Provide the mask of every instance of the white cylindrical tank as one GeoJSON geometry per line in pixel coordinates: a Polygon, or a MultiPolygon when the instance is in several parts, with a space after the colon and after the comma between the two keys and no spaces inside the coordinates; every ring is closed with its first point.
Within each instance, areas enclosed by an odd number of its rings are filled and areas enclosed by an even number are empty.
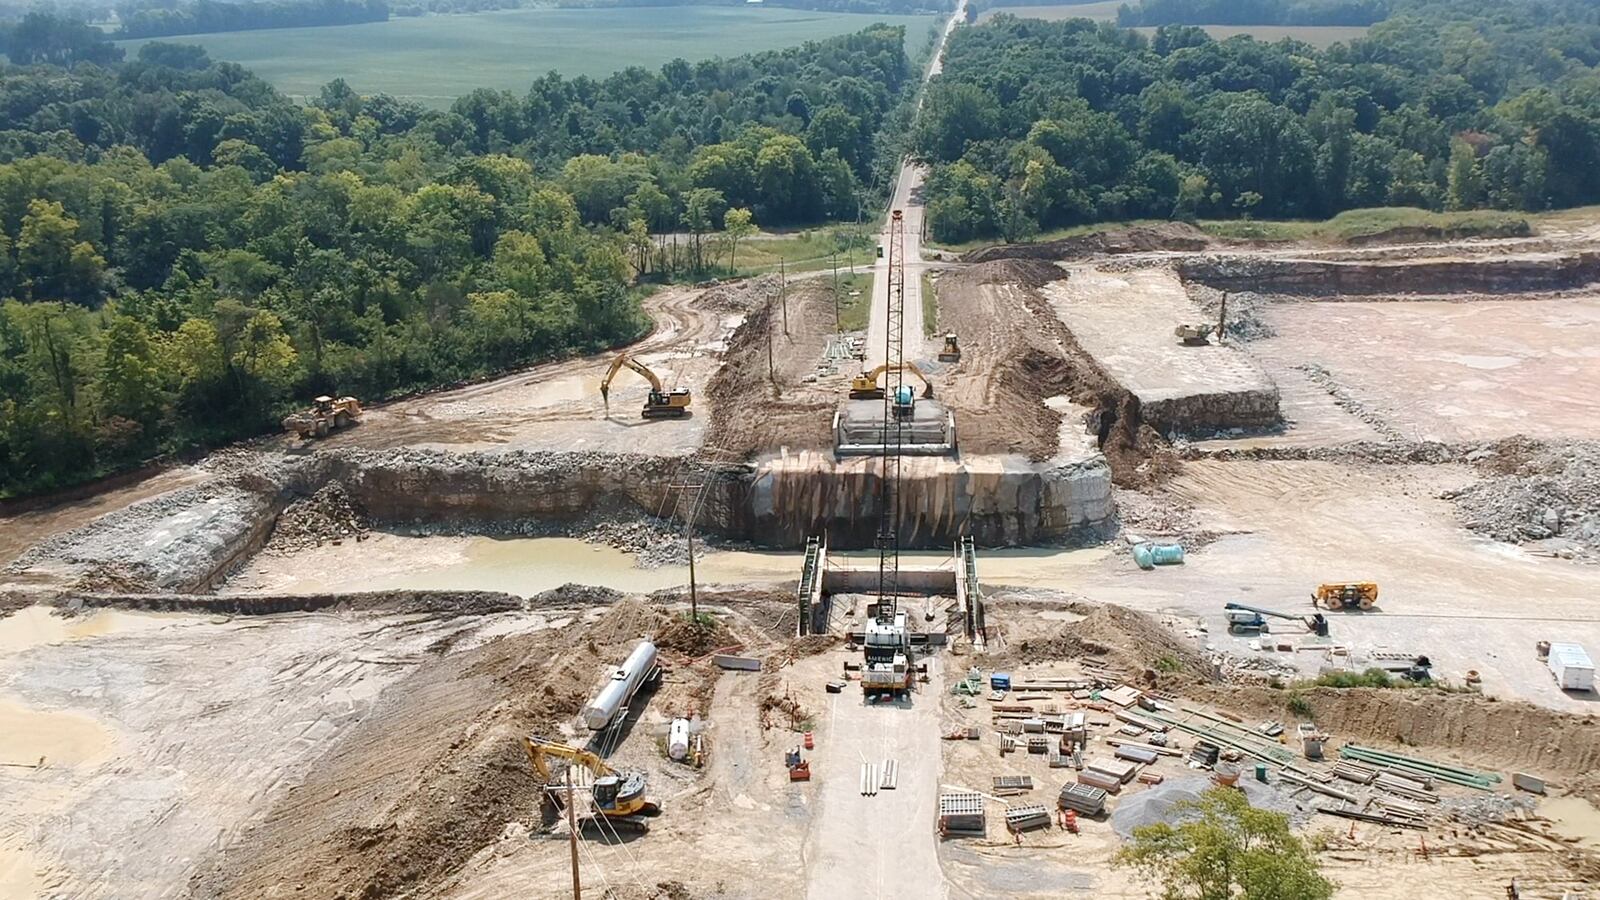
{"type": "Polygon", "coordinates": [[[646,677],[656,667],[657,649],[650,640],[642,640],[599,692],[583,710],[582,717],[586,726],[592,730],[601,730],[613,723],[618,713],[631,699],[646,677]]]}
{"type": "Polygon", "coordinates": [[[669,758],[675,761],[682,761],[687,758],[689,750],[690,730],[690,724],[688,720],[683,718],[675,718],[670,725],[668,741],[668,752],[669,758]]]}

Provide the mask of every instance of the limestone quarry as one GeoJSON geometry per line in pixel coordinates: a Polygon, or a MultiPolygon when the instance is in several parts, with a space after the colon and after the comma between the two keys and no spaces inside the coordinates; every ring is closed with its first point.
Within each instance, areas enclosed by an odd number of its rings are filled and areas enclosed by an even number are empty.
{"type": "Polygon", "coordinates": [[[1539,649],[1570,642],[1600,653],[1600,497],[1594,490],[1600,417],[1600,228],[1496,239],[1236,245],[1175,224],[936,259],[918,246],[912,178],[897,198],[906,215],[905,285],[935,292],[906,316],[905,355],[926,377],[941,426],[889,476],[881,455],[837,452],[851,378],[878,359],[888,263],[875,265],[868,328],[840,335],[830,280],[809,275],[661,289],[646,304],[658,328],[630,350],[695,398],[688,419],[641,419],[642,380],[597,393],[610,354],[553,362],[473,385],[373,406],[360,425],[315,442],[277,436],[0,511],[0,881],[8,897],[554,897],[569,893],[572,855],[595,897],[1148,896],[1148,887],[1112,864],[1122,822],[1160,817],[1156,781],[1206,778],[1183,763],[1225,733],[1242,748],[1252,802],[1291,813],[1346,897],[1501,897],[1514,876],[1524,897],[1580,897],[1600,882],[1595,692],[1561,689],[1539,649]],[[572,835],[520,741],[530,735],[592,749],[607,767],[644,773],[660,814],[643,834],[572,835]],[[1119,742],[1171,741],[1080,830],[1006,830],[1006,807],[1055,799],[1081,772],[1031,752],[1029,737],[1081,712],[1088,756],[1111,758],[1119,742]],[[926,674],[902,702],[864,703],[858,645],[879,600],[879,539],[889,511],[899,523],[897,594],[926,674]],[[1349,743],[1495,775],[1492,788],[1430,787],[1422,801],[1359,788],[1359,802],[1329,801],[1338,748],[1349,743]],[[1276,619],[1266,631],[1230,628],[1225,602],[1309,617],[1312,590],[1326,581],[1380,584],[1375,609],[1326,611],[1328,636],[1276,619]],[[662,670],[613,727],[590,733],[581,712],[642,638],[654,641],[662,670]],[[937,836],[940,803],[953,791],[978,793],[988,824],[974,837],[937,836]],[[1313,761],[1257,724],[1326,731],[1331,760],[1313,761]],[[1408,669],[1425,656],[1428,679],[1352,688],[1340,676],[1408,669]],[[699,764],[668,754],[674,721],[691,723],[699,764]],[[1136,548],[1181,546],[1182,564],[1140,568],[1136,548]],[[894,854],[859,838],[860,822],[898,829],[894,854]],[[995,778],[1027,776],[1032,793],[998,798],[995,778]],[[804,745],[810,780],[791,780],[785,754],[804,745]],[[1198,345],[1174,337],[1178,324],[1212,328],[1198,345]],[[944,332],[960,336],[960,359],[939,360],[944,332]],[[909,875],[883,881],[889,859],[909,875]]]}

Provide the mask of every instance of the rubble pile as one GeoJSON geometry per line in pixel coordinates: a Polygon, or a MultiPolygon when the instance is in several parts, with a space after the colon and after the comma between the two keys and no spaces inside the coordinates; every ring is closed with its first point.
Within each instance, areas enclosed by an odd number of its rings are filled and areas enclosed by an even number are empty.
{"type": "Polygon", "coordinates": [[[290,504],[279,517],[266,550],[281,554],[318,546],[326,542],[348,539],[362,539],[370,530],[366,514],[348,494],[339,482],[335,481],[324,486],[313,495],[290,504]]]}
{"type": "Polygon", "coordinates": [[[1207,316],[1210,322],[1216,322],[1222,314],[1223,297],[1227,298],[1225,330],[1227,339],[1241,341],[1251,341],[1275,336],[1276,332],[1261,315],[1272,299],[1252,291],[1224,291],[1196,282],[1186,282],[1185,288],[1189,296],[1207,316]]]}
{"type": "Polygon", "coordinates": [[[1507,442],[1491,454],[1484,455],[1475,461],[1495,474],[1464,489],[1447,494],[1467,528],[1494,539],[1516,544],[1538,543],[1544,549],[1563,558],[1600,558],[1600,442],[1566,442],[1534,445],[1527,442],[1507,442]]]}

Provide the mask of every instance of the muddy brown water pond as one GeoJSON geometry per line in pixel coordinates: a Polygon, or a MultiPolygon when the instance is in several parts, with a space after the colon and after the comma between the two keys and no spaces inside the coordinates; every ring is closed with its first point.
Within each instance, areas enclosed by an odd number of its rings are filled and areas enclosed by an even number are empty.
{"type": "MultiPolygon", "coordinates": [[[[285,556],[259,555],[223,589],[228,593],[263,591],[304,592],[418,589],[502,591],[527,596],[570,583],[607,587],[629,593],[645,593],[688,584],[688,565],[640,568],[635,554],[573,538],[543,537],[501,538],[478,536],[441,536],[419,537],[379,533],[359,543],[329,544],[285,556]]],[[[979,552],[978,572],[983,583],[1028,586],[1064,586],[1081,581],[1087,569],[1110,553],[1105,549],[1020,548],[979,552]]],[[[803,555],[792,552],[713,550],[696,555],[696,579],[703,584],[756,584],[797,580],[803,555]]],[[[921,566],[950,565],[950,555],[920,551],[901,554],[903,564],[921,566]]],[[[830,555],[830,561],[853,565],[874,565],[878,556],[870,552],[830,555]]]]}

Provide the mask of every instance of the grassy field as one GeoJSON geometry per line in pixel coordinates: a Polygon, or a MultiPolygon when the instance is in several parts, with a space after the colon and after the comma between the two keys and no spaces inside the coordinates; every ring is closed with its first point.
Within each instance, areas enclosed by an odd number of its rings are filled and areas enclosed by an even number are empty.
{"type": "MultiPolygon", "coordinates": [[[[195,35],[165,39],[204,46],[213,58],[241,63],[295,99],[315,94],[325,83],[342,76],[360,93],[384,92],[439,108],[475,88],[486,87],[523,93],[535,78],[549,71],[597,77],[634,65],[653,69],[675,58],[694,60],[797,45],[805,41],[854,32],[876,22],[907,26],[907,52],[919,55],[936,16],[876,16],[770,8],[683,6],[616,9],[526,9],[472,14],[398,18],[383,23],[195,35]]],[[[119,42],[132,53],[145,41],[119,42]]]]}
{"type": "MultiPolygon", "coordinates": [[[[1293,38],[1319,48],[1325,48],[1335,43],[1350,41],[1365,36],[1368,30],[1366,26],[1291,26],[1257,25],[1236,26],[1230,25],[1205,25],[1200,27],[1218,41],[1242,34],[1263,41],[1275,41],[1285,38],[1293,38]]],[[[1155,27],[1141,27],[1134,29],[1148,36],[1155,34],[1155,27]]]]}
{"type": "MultiPolygon", "coordinates": [[[[866,330],[871,304],[873,276],[869,270],[853,275],[839,274],[839,314],[840,330],[846,332],[866,330]]],[[[822,281],[831,286],[831,278],[822,281]]]]}
{"type": "Polygon", "coordinates": [[[1085,18],[1101,21],[1114,21],[1117,16],[1117,10],[1127,0],[1096,0],[1096,2],[1050,5],[998,7],[985,10],[977,18],[980,23],[1001,13],[1009,14],[1021,18],[1030,18],[1048,20],[1061,20],[1073,18],[1085,18]]]}
{"type": "MultiPolygon", "coordinates": [[[[1481,236],[1511,236],[1537,229],[1546,221],[1566,227],[1576,227],[1588,218],[1583,210],[1536,215],[1488,210],[1439,213],[1415,208],[1385,207],[1347,211],[1327,220],[1201,220],[1193,224],[1202,231],[1217,238],[1270,241],[1320,241],[1342,243],[1398,229],[1430,230],[1456,237],[1481,236]]],[[[1161,224],[1166,220],[1134,220],[1129,222],[1091,224],[1046,232],[1032,238],[1031,242],[1044,242],[1121,228],[1161,224]]],[[[934,248],[945,252],[960,253],[1005,243],[998,239],[982,239],[959,244],[941,244],[934,248]]],[[[1600,206],[1589,210],[1600,215],[1600,206]]]]}

